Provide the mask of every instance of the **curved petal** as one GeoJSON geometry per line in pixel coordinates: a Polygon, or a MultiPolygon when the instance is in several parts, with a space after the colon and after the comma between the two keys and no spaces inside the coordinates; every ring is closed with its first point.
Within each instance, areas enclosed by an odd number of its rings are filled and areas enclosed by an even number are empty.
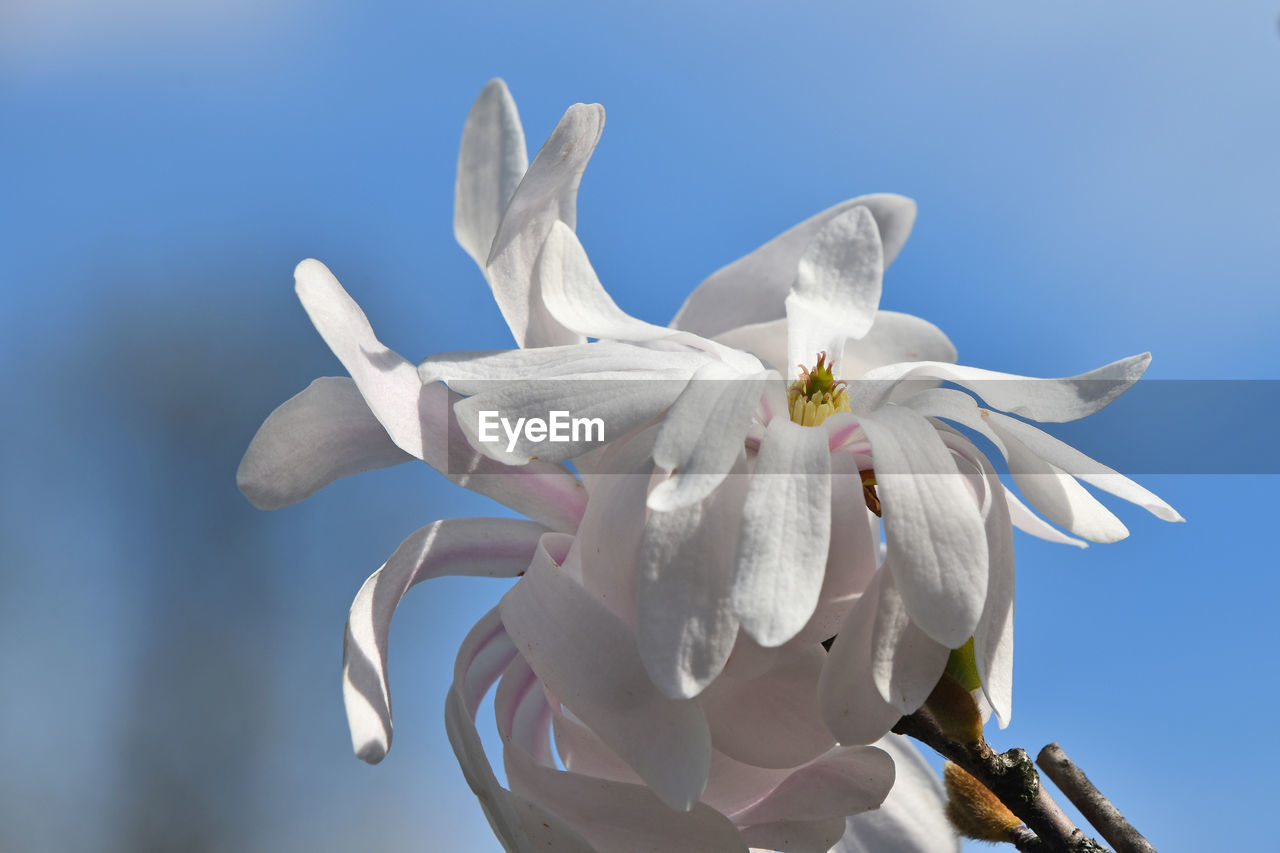
{"type": "Polygon", "coordinates": [[[1005,489],[1004,494],[1009,511],[1011,523],[1020,530],[1044,540],[1061,544],[1067,544],[1082,548],[1087,548],[1089,543],[1063,533],[1030,510],[1012,491],[1005,489]]]}
{"type": "Polygon", "coordinates": [[[901,716],[900,712],[881,697],[873,678],[872,637],[880,586],[888,575],[883,571],[878,573],[847,617],[830,650],[818,684],[819,706],[828,729],[841,744],[871,744],[888,734],[901,716]]]}
{"type": "Polygon", "coordinates": [[[826,853],[841,837],[846,825],[844,818],[829,818],[815,821],[779,821],[742,827],[741,834],[753,850],[768,850],[783,853],[826,853]]]}
{"type": "Polygon", "coordinates": [[[674,512],[650,512],[642,540],[636,603],[637,641],[640,655],[652,680],[665,695],[678,699],[695,696],[720,674],[734,647],[739,627],[730,598],[735,543],[747,484],[744,462],[714,493],[702,501],[674,512]]]}
{"type": "Polygon", "coordinates": [[[761,676],[748,680],[723,677],[713,682],[699,697],[699,703],[706,713],[713,746],[731,758],[755,767],[781,769],[797,767],[818,757],[834,746],[834,739],[824,724],[818,707],[816,685],[826,660],[826,653],[817,644],[793,650],[784,650],[775,664],[761,676]]]}
{"type": "Polygon", "coordinates": [[[638,773],[667,805],[686,812],[698,799],[707,781],[711,746],[706,721],[699,707],[690,700],[670,700],[652,684],[636,649],[634,634],[590,593],[540,554],[521,581],[502,599],[501,610],[505,628],[541,680],[571,710],[638,773]]]}
{"type": "Polygon", "coordinates": [[[784,316],[784,301],[796,277],[799,260],[814,237],[831,219],[857,206],[866,207],[874,217],[883,247],[884,267],[888,268],[904,243],[915,220],[916,206],[912,199],[890,194],[871,194],[842,202],[793,227],[742,258],[717,271],[700,284],[686,301],[672,322],[673,327],[712,337],[736,327],[778,319],[784,316]]]}
{"type": "Polygon", "coordinates": [[[1105,465],[1096,461],[1067,444],[1033,426],[996,412],[986,415],[994,430],[1004,436],[1013,437],[1038,457],[1082,481],[1144,508],[1157,517],[1166,521],[1181,522],[1185,520],[1177,511],[1153,493],[1105,465]]]}
{"type": "Polygon", "coordinates": [[[458,352],[437,353],[423,360],[417,368],[422,383],[446,382],[452,390],[465,395],[472,395],[502,387],[506,384],[536,380],[645,380],[688,379],[710,358],[704,353],[683,350],[677,351],[651,349],[626,343],[601,341],[596,343],[543,347],[525,350],[458,352]]]}
{"type": "Polygon", "coordinates": [[[354,749],[358,757],[370,763],[379,763],[390,747],[392,726],[387,670],[388,637],[391,619],[402,597],[410,587],[429,578],[447,575],[514,577],[526,570],[545,528],[533,522],[511,519],[448,519],[425,526],[408,537],[382,567],[365,582],[352,604],[344,636],[343,692],[354,749]]]}
{"type": "Polygon", "coordinates": [[[887,574],[879,590],[879,599],[872,636],[872,670],[873,678],[882,698],[904,715],[912,713],[923,705],[945,670],[951,650],[927,636],[909,617],[903,600],[896,587],[891,565],[886,565],[887,574]]]}
{"type": "Polygon", "coordinates": [[[369,408],[352,380],[345,377],[322,377],[273,411],[255,434],[237,470],[237,485],[257,508],[267,510],[278,509],[304,499],[338,478],[410,461],[413,457],[395,445],[369,408]]]}
{"type": "Polygon", "coordinates": [[[832,218],[819,230],[801,256],[795,282],[785,302],[788,325],[788,353],[791,366],[809,362],[817,352],[829,352],[834,359],[833,372],[843,377],[841,360],[847,339],[864,336],[873,325],[880,298],[884,263],[879,234],[873,217],[867,207],[857,206],[832,218]]]}
{"type": "Polygon", "coordinates": [[[669,513],[693,505],[710,495],[722,482],[743,450],[744,441],[764,390],[765,373],[743,378],[720,362],[710,362],[699,370],[665,416],[654,446],[653,457],[656,464],[673,472],[673,476],[657,485],[648,497],[648,507],[669,513]]]}
{"type": "Polygon", "coordinates": [[[951,649],[964,645],[978,624],[987,591],[987,547],[982,521],[971,494],[934,426],[915,411],[891,404],[860,420],[872,446],[890,567],[910,618],[932,639],[951,649]]]}
{"type": "Polygon", "coordinates": [[[877,808],[884,800],[894,783],[894,762],[887,753],[873,746],[838,747],[787,776],[773,791],[758,803],[736,817],[737,822],[744,825],[782,821],[812,821],[845,816],[877,808]]]}
{"type": "Polygon", "coordinates": [[[446,730],[464,776],[480,803],[496,836],[509,853],[529,853],[550,849],[562,853],[598,853],[558,816],[536,804],[512,794],[500,785],[485,754],[474,720],[479,701],[517,653],[503,630],[495,607],[478,622],[461,645],[455,666],[454,682],[446,700],[446,730]]]}
{"type": "Polygon", "coordinates": [[[830,457],[826,430],[802,427],[778,416],[769,424],[759,453],[744,506],[733,577],[733,605],[745,631],[763,646],[776,646],[786,642],[804,627],[814,612],[823,581],[830,539],[830,457]]]}
{"type": "Polygon", "coordinates": [[[499,306],[520,347],[544,346],[577,342],[583,338],[566,329],[546,311],[535,283],[533,272],[536,259],[555,221],[562,221],[571,229],[576,226],[576,197],[583,172],[599,140],[604,124],[604,109],[598,104],[575,104],[568,109],[524,175],[507,206],[485,265],[487,277],[499,306]]]}
{"type": "Polygon", "coordinates": [[[645,786],[601,779],[539,766],[520,750],[513,749],[506,752],[507,774],[515,791],[560,816],[599,851],[622,851],[659,850],[674,853],[747,853],[747,847],[732,822],[709,806],[698,802],[683,812],[674,812],[645,786]]]}
{"type": "Polygon", "coordinates": [[[875,744],[891,755],[895,764],[896,776],[893,788],[879,809],[852,816],[848,819],[844,836],[830,853],[960,853],[962,844],[945,815],[945,797],[940,782],[925,760],[904,736],[889,734],[875,744]]]}
{"type": "Polygon", "coordinates": [[[425,462],[460,485],[487,496],[560,530],[573,530],[585,505],[585,493],[576,477],[561,466],[542,463],[524,470],[496,464],[472,450],[452,413],[456,396],[438,384],[422,385],[416,368],[378,341],[366,317],[326,267],[316,260],[300,262],[295,272],[298,295],[321,336],[350,373],[365,402],[397,446],[425,462]]]}
{"type": "Polygon", "coordinates": [[[525,138],[515,103],[504,82],[496,78],[488,83],[474,102],[465,124],[458,159],[453,227],[456,239],[483,271],[504,212],[528,166],[525,138]]]}
{"type": "Polygon", "coordinates": [[[876,312],[874,322],[862,338],[848,340],[844,347],[841,376],[851,378],[857,378],[873,368],[901,362],[922,361],[954,362],[958,353],[949,338],[934,324],[910,314],[881,310],[876,312]]]}
{"type": "Polygon", "coordinates": [[[311,258],[299,263],[295,269],[296,292],[318,332],[351,376],[367,404],[397,446],[418,458],[424,458],[423,422],[419,415],[419,391],[421,384],[413,365],[383,345],[377,338],[365,315],[324,264],[311,258]]]}
{"type": "MultiPolygon", "coordinates": [[[[1081,418],[1101,410],[1139,379],[1150,363],[1150,353],[1145,353],[1112,363],[1077,376],[1061,378],[1036,378],[938,362],[919,362],[890,365],[870,370],[850,389],[853,412],[873,411],[882,405],[896,392],[901,393],[898,385],[909,380],[952,381],[976,393],[994,408],[1041,422],[1064,422],[1081,418]]],[[[926,387],[930,382],[921,382],[919,387],[926,387]]]]}

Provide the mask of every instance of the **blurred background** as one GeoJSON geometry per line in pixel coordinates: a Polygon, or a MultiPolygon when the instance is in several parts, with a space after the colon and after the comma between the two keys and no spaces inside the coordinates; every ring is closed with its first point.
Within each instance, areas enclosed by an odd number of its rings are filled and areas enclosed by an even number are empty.
{"type": "MultiPolygon", "coordinates": [[[[581,187],[578,230],[606,286],[631,314],[665,323],[700,279],[808,215],[861,192],[898,191],[920,202],[916,231],[886,278],[883,307],[923,315],[951,334],[964,363],[1034,375],[1062,376],[1151,349],[1153,379],[1277,380],[1280,254],[1280,43],[1275,2],[871,3],[504,3],[338,4],[329,0],[0,0],[0,589],[0,851],[198,851],[497,850],[457,767],[440,724],[457,642],[506,589],[503,581],[437,580],[416,588],[401,607],[391,639],[396,746],[377,768],[352,757],[340,696],[341,627],[358,585],[416,528],[438,517],[502,513],[419,464],[341,480],[299,506],[256,512],[234,487],[239,457],[266,414],[317,376],[342,373],[295,301],[290,273],[300,258],[322,258],[365,309],[383,341],[412,360],[440,350],[508,347],[509,335],[476,267],[451,238],[452,195],[458,140],[471,101],[490,77],[505,77],[519,105],[532,155],[571,102],[603,102],[609,123],[581,187]]],[[[1171,526],[1111,499],[1131,538],[1081,551],[1020,536],[1015,715],[993,744],[1031,749],[1057,739],[1161,851],[1275,850],[1270,824],[1277,758],[1275,471],[1268,426],[1276,411],[1195,404],[1140,422],[1165,455],[1134,476],[1178,507],[1189,523],[1171,526]],[[1230,472],[1203,463],[1221,444],[1246,453],[1230,472]]]]}

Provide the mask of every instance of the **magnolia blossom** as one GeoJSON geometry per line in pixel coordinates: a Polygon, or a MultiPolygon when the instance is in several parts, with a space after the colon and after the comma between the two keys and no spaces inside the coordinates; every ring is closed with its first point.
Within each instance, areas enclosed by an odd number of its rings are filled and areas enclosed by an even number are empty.
{"type": "MultiPolygon", "coordinates": [[[[322,263],[305,260],[295,272],[299,299],[351,378],[322,378],[271,414],[252,442],[237,475],[242,489],[261,508],[275,508],[300,500],[338,477],[419,458],[457,482],[523,513],[528,519],[448,519],[417,530],[362,587],[351,609],[344,658],[344,695],[356,754],[373,763],[385,756],[392,733],[387,667],[388,626],[400,598],[414,583],[443,573],[521,578],[463,643],[445,717],[451,743],[499,838],[508,850],[744,850],[749,846],[787,851],[958,849],[943,820],[937,784],[913,750],[895,735],[876,747],[840,746],[822,718],[818,688],[828,657],[815,639],[767,648],[734,627],[730,655],[711,654],[697,641],[681,645],[682,667],[700,673],[696,699],[653,678],[654,589],[680,588],[688,601],[659,617],[685,637],[696,620],[726,612],[708,603],[720,595],[757,463],[740,447],[724,473],[712,464],[696,501],[683,494],[677,512],[647,509],[664,478],[657,464],[675,440],[665,426],[641,428],[577,461],[582,480],[554,459],[499,461],[469,446],[475,430],[457,415],[464,389],[420,381],[418,369],[379,342],[363,313],[322,263]],[[473,719],[479,699],[493,685],[510,791],[500,787],[482,750],[473,719]],[[549,749],[549,729],[554,728],[559,760],[549,749]]],[[[480,266],[519,344],[536,358],[518,363],[527,375],[553,375],[563,357],[613,358],[618,372],[676,380],[678,400],[695,375],[763,380],[769,375],[756,355],[697,334],[654,328],[639,342],[582,344],[587,335],[558,315],[540,287],[556,277],[548,246],[577,247],[572,235],[577,182],[599,136],[604,114],[597,105],[571,107],[536,159],[528,165],[519,119],[505,86],[496,81],[483,92],[467,122],[459,164],[455,233],[480,266]]],[[[862,576],[875,566],[870,517],[847,568],[829,577],[862,576]]],[[[487,379],[504,375],[480,358],[453,358],[456,365],[479,365],[487,379]]],[[[642,390],[632,409],[651,413],[654,397],[642,390]]]]}
{"type": "Polygon", "coordinates": [[[927,321],[878,311],[884,269],[902,247],[914,219],[915,204],[898,196],[859,197],[816,215],[712,276],[694,292],[670,328],[626,316],[606,294],[571,228],[552,222],[534,263],[528,294],[563,331],[598,341],[496,353],[455,353],[430,357],[418,367],[426,386],[442,380],[465,397],[454,408],[475,449],[510,465],[574,459],[582,471],[596,470],[599,462],[586,441],[544,446],[530,439],[505,446],[478,442],[478,414],[489,409],[528,419],[559,405],[602,420],[624,436],[660,419],[652,457],[670,476],[647,492],[648,517],[638,550],[626,553],[636,578],[633,607],[641,655],[655,684],[675,699],[698,696],[744,644],[769,650],[838,635],[824,670],[822,693],[825,720],[842,742],[871,742],[924,701],[955,650],[970,648],[984,698],[1003,726],[1011,714],[1013,571],[1011,526],[1059,541],[1084,544],[1044,522],[1003,486],[983,452],[944,420],[978,432],[994,442],[1031,505],[1078,537],[1106,543],[1128,535],[1122,524],[1081,486],[1082,481],[1137,503],[1165,520],[1181,520],[1177,512],[1146,489],[1009,414],[1051,423],[1084,417],[1106,406],[1141,376],[1150,360],[1145,353],[1064,379],[1035,379],[956,365],[951,342],[927,321]],[[686,541],[708,535],[700,519],[708,501],[733,502],[719,493],[733,470],[747,475],[732,525],[722,532],[721,563],[681,558],[698,550],[686,541]],[[882,515],[886,558],[876,562],[877,524],[869,514],[882,515]],[[988,405],[958,390],[936,387],[944,380],[970,390],[988,405]],[[855,476],[860,487],[840,486],[855,476]]]}

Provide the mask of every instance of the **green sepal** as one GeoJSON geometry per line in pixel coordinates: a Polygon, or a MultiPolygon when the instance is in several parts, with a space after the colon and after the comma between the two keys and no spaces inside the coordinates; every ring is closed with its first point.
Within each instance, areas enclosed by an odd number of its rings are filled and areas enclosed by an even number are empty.
{"type": "Polygon", "coordinates": [[[974,652],[974,641],[971,636],[960,648],[951,651],[948,660],[945,671],[963,686],[966,690],[973,691],[981,688],[981,680],[978,673],[974,652]]]}

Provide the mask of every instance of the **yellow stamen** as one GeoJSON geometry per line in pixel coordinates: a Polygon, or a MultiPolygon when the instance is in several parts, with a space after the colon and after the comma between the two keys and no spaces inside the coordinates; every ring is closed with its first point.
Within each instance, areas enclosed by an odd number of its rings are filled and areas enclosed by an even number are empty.
{"type": "Polygon", "coordinates": [[[851,412],[848,394],[843,381],[838,381],[834,378],[830,365],[826,363],[826,353],[819,353],[815,366],[811,370],[800,364],[801,375],[788,389],[788,406],[791,419],[794,423],[804,426],[818,426],[835,412],[851,412]]]}

